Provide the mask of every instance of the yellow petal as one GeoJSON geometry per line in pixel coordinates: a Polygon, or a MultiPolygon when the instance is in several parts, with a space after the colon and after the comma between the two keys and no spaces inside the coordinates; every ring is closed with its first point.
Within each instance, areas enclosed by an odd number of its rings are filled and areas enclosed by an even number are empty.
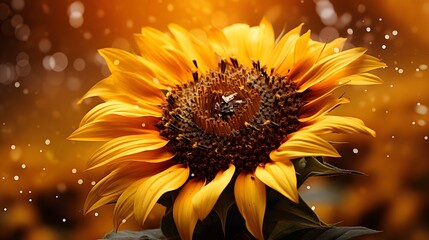
{"type": "Polygon", "coordinates": [[[115,88],[122,94],[126,94],[135,101],[131,104],[137,103],[143,105],[161,105],[165,100],[165,96],[160,89],[161,88],[156,87],[154,81],[153,82],[154,77],[149,76],[145,77],[144,75],[133,72],[121,72],[113,75],[114,82],[115,88]],[[146,79],[150,77],[150,80],[146,79]]]}
{"type": "Polygon", "coordinates": [[[290,52],[282,62],[277,67],[274,72],[283,75],[287,75],[291,79],[297,78],[294,76],[300,73],[308,71],[307,70],[314,62],[310,61],[313,57],[314,53],[311,55],[307,54],[308,50],[308,45],[310,38],[310,31],[308,31],[298,38],[299,39],[294,39],[294,41],[290,43],[295,45],[289,47],[291,48],[290,52]]]}
{"type": "Polygon", "coordinates": [[[305,96],[305,100],[310,102],[320,98],[326,97],[327,95],[331,95],[333,91],[345,85],[371,85],[380,84],[384,82],[378,76],[368,73],[360,73],[362,74],[357,74],[341,78],[334,80],[327,81],[322,84],[317,84],[311,87],[311,91],[307,92],[305,96]]]}
{"type": "Polygon", "coordinates": [[[234,175],[235,169],[235,165],[229,165],[229,168],[223,171],[218,172],[214,179],[202,188],[194,197],[192,201],[192,205],[194,209],[197,213],[200,220],[204,220],[213,208],[222,192],[229,183],[234,175]]]}
{"type": "Polygon", "coordinates": [[[124,50],[112,48],[105,48],[98,51],[100,55],[104,58],[111,72],[115,72],[128,71],[137,72],[137,73],[141,71],[142,64],[137,56],[124,50]]]}
{"type": "Polygon", "coordinates": [[[324,95],[326,96],[313,100],[302,107],[299,111],[299,120],[300,122],[304,122],[312,120],[324,115],[340,105],[345,104],[350,102],[348,99],[344,98],[339,98],[339,99],[332,95],[324,95]]]}
{"type": "Polygon", "coordinates": [[[296,174],[294,166],[291,161],[284,161],[282,162],[271,162],[267,163],[263,166],[258,166],[255,171],[256,177],[264,183],[264,184],[277,191],[292,201],[298,203],[298,194],[297,185],[296,174]]]}
{"type": "Polygon", "coordinates": [[[266,204],[266,196],[265,185],[256,177],[252,174],[243,172],[237,177],[234,188],[234,193],[236,201],[237,206],[239,211],[245,220],[247,228],[252,235],[259,240],[264,239],[262,230],[266,204]]]}
{"type": "Polygon", "coordinates": [[[90,110],[81,120],[80,125],[81,126],[87,123],[101,119],[112,114],[133,118],[134,117],[150,116],[157,117],[162,117],[162,110],[159,106],[147,105],[142,106],[136,105],[132,105],[128,103],[112,100],[99,104],[90,110]]]}
{"type": "Polygon", "coordinates": [[[274,43],[275,39],[274,32],[273,28],[270,22],[265,18],[263,18],[258,26],[250,28],[247,43],[248,54],[251,59],[260,61],[260,65],[263,66],[267,63],[272,51],[274,47],[274,43]]]}
{"type": "Polygon", "coordinates": [[[280,146],[277,150],[273,150],[270,154],[270,158],[274,161],[289,161],[296,158],[311,156],[321,156],[340,157],[339,153],[338,153],[334,147],[325,140],[318,136],[308,131],[299,131],[289,135],[287,140],[283,143],[280,146]]]}
{"type": "Polygon", "coordinates": [[[159,149],[165,146],[168,142],[158,135],[152,134],[144,134],[140,135],[132,135],[120,137],[113,139],[106,143],[97,150],[90,159],[87,163],[87,169],[93,169],[109,163],[114,160],[124,156],[140,153],[141,152],[159,149]]]}
{"type": "Polygon", "coordinates": [[[113,217],[113,221],[115,229],[117,230],[124,219],[129,219],[133,214],[134,200],[137,189],[146,179],[144,178],[145,179],[140,179],[132,183],[126,189],[121,195],[117,201],[114,208],[113,217]]]}
{"type": "Polygon", "coordinates": [[[191,207],[194,196],[200,191],[204,184],[204,180],[194,178],[187,183],[180,191],[180,192],[176,198],[173,207],[173,217],[178,231],[181,239],[186,240],[192,240],[194,229],[198,220],[198,216],[193,207],[191,207]]]}
{"type": "Polygon", "coordinates": [[[298,91],[302,92],[316,84],[320,83],[327,79],[329,79],[334,75],[339,72],[344,71],[344,68],[357,59],[362,56],[363,56],[367,49],[359,48],[353,48],[336,54],[330,55],[319,61],[308,71],[305,72],[302,76],[298,75],[291,80],[297,82],[299,88],[298,91]]]}
{"type": "Polygon", "coordinates": [[[376,75],[368,73],[363,73],[361,74],[357,74],[346,77],[339,79],[339,81],[348,85],[369,85],[382,84],[384,81],[376,75]]]}
{"type": "MultiPolygon", "coordinates": [[[[84,214],[86,214],[91,211],[108,203],[109,201],[116,200],[119,196],[121,192],[116,196],[112,194],[110,199],[108,198],[109,196],[104,197],[104,199],[102,199],[101,192],[103,192],[99,189],[102,188],[107,185],[106,182],[108,181],[120,171],[117,169],[111,172],[97,183],[90,191],[88,195],[84,204],[84,214]]],[[[123,191],[128,186],[122,186],[125,188],[121,189],[123,191]]]]}
{"type": "Polygon", "coordinates": [[[302,57],[306,54],[307,48],[308,43],[310,39],[311,31],[309,30],[304,34],[296,41],[294,53],[294,63],[296,63],[300,61],[302,57]]]}
{"type": "Polygon", "coordinates": [[[158,66],[163,71],[159,73],[165,77],[169,76],[170,82],[172,78],[172,80],[177,83],[180,83],[187,79],[187,76],[193,66],[189,65],[188,59],[184,58],[180,58],[176,56],[170,54],[168,49],[173,48],[178,50],[178,44],[171,38],[162,32],[153,28],[146,27],[142,29],[142,34],[136,34],[135,37],[138,46],[143,57],[158,66]]]}
{"type": "Polygon", "coordinates": [[[374,75],[365,72],[380,68],[386,67],[386,64],[382,62],[378,59],[371,56],[365,54],[361,56],[346,66],[331,73],[326,79],[322,81],[316,82],[309,89],[315,90],[328,87],[333,87],[339,85],[368,85],[379,84],[383,82],[381,79],[374,75]]]}
{"type": "Polygon", "coordinates": [[[213,28],[208,28],[206,31],[209,43],[216,54],[217,53],[221,58],[225,58],[227,59],[235,55],[231,53],[231,48],[230,44],[228,40],[224,34],[220,29],[212,27],[213,28]]]}
{"type": "Polygon", "coordinates": [[[249,67],[252,67],[252,63],[248,54],[247,48],[247,44],[249,33],[250,28],[249,25],[245,24],[236,24],[223,28],[223,32],[231,46],[231,53],[235,55],[240,64],[242,64],[249,67]]]}
{"type": "Polygon", "coordinates": [[[212,50],[199,40],[188,32],[187,30],[175,24],[169,25],[169,29],[173,35],[180,46],[182,50],[189,59],[190,61],[195,60],[197,61],[198,67],[204,74],[207,70],[216,68],[217,64],[215,56],[212,50]]]}
{"type": "Polygon", "coordinates": [[[273,51],[272,55],[269,59],[267,64],[267,68],[269,69],[273,68],[277,68],[286,58],[293,50],[296,42],[298,40],[302,27],[303,24],[300,24],[299,26],[290,31],[280,39],[280,40],[276,45],[273,51]]]}
{"type": "Polygon", "coordinates": [[[134,118],[130,118],[117,115],[111,115],[102,119],[88,123],[80,127],[73,132],[68,138],[69,140],[82,141],[108,141],[120,137],[130,135],[144,134],[148,134],[157,133],[159,130],[154,126],[159,122],[159,118],[146,117],[134,118]]]}
{"type": "Polygon", "coordinates": [[[169,162],[165,162],[153,164],[137,162],[132,162],[119,165],[112,170],[102,179],[93,187],[89,193],[84,205],[84,210],[85,214],[95,209],[108,203],[118,199],[121,194],[131,185],[129,184],[138,180],[158,173],[163,171],[173,164],[169,162]]]}
{"type": "Polygon", "coordinates": [[[308,122],[308,126],[302,128],[301,130],[305,130],[317,135],[320,135],[332,133],[348,133],[346,134],[360,133],[367,134],[375,137],[375,131],[365,126],[362,120],[357,118],[340,116],[324,116],[315,120],[308,122]]]}
{"type": "Polygon", "coordinates": [[[133,100],[127,96],[122,94],[122,95],[117,92],[117,89],[114,88],[114,81],[112,76],[110,76],[95,84],[81,99],[79,99],[78,103],[81,104],[85,99],[93,97],[99,97],[104,100],[106,101],[110,99],[118,100],[126,102],[130,102],[133,100]]]}
{"type": "Polygon", "coordinates": [[[314,46],[313,45],[312,51],[317,52],[319,53],[313,64],[317,62],[319,60],[321,60],[328,56],[341,52],[343,48],[346,41],[346,39],[344,38],[337,38],[332,41],[328,43],[323,43],[315,41],[310,40],[314,46]]]}
{"type": "Polygon", "coordinates": [[[138,224],[143,225],[147,217],[154,206],[159,199],[164,193],[175,190],[179,188],[185,183],[188,178],[189,174],[189,168],[185,168],[183,165],[179,164],[171,167],[162,172],[157,174],[150,177],[139,186],[135,194],[134,203],[134,215],[136,220],[138,224]]]}

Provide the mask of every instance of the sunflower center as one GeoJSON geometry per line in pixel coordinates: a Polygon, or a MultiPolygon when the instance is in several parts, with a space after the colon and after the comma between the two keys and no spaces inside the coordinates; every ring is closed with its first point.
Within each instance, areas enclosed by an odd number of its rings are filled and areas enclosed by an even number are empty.
{"type": "Polygon", "coordinates": [[[193,80],[179,86],[167,93],[167,102],[163,106],[163,117],[158,126],[162,135],[170,140],[167,146],[171,148],[176,154],[173,160],[179,163],[184,163],[190,167],[192,177],[204,177],[210,180],[214,178],[216,173],[227,168],[229,164],[235,165],[237,174],[243,171],[252,172],[257,166],[270,162],[269,153],[277,148],[286,136],[298,129],[298,110],[302,105],[301,94],[297,93],[294,85],[284,76],[277,75],[269,76],[264,68],[255,63],[253,68],[242,66],[235,59],[231,59],[232,64],[221,61],[218,69],[208,71],[206,74],[200,76],[195,72],[193,76],[193,80]]]}

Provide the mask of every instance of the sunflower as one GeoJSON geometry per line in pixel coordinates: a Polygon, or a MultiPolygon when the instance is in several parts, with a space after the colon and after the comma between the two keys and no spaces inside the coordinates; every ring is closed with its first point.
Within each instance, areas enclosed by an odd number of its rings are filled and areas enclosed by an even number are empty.
{"type": "Polygon", "coordinates": [[[325,139],[328,133],[362,133],[375,136],[375,132],[357,118],[329,115],[330,111],[338,106],[350,102],[347,98],[333,96],[333,90],[345,85],[369,85],[381,83],[381,79],[367,71],[386,67],[379,59],[366,54],[366,50],[362,48],[343,49],[346,39],[339,38],[325,44],[310,39],[310,30],[301,35],[301,25],[276,39],[271,23],[264,18],[258,26],[251,27],[245,24],[235,24],[222,29],[206,28],[207,38],[202,41],[178,25],[169,25],[169,35],[147,26],[135,38],[140,50],[140,55],[117,49],[101,49],[100,53],[106,61],[111,72],[110,76],[96,84],[82,99],[97,96],[104,101],[88,112],[82,120],[78,129],[70,135],[70,139],[84,141],[107,141],[93,155],[87,163],[88,170],[106,166],[108,174],[95,185],[89,194],[84,207],[86,213],[108,203],[115,202],[114,222],[116,229],[124,220],[133,216],[141,226],[161,196],[170,191],[178,190],[173,207],[174,222],[182,239],[192,239],[194,229],[198,221],[206,218],[227,186],[233,187],[235,202],[249,232],[258,239],[263,239],[263,222],[266,205],[266,187],[273,189],[294,202],[298,202],[296,173],[291,160],[302,157],[317,156],[340,157],[339,152],[325,139]]]}

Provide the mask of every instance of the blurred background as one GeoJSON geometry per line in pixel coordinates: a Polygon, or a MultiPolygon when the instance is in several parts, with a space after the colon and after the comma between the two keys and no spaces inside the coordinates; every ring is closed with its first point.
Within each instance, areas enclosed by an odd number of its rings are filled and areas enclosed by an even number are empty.
{"type": "MultiPolygon", "coordinates": [[[[299,191],[324,222],[342,225],[360,225],[384,231],[380,234],[360,239],[429,239],[429,158],[428,106],[429,102],[429,0],[396,1],[344,0],[205,0],[183,1],[166,0],[146,1],[140,0],[110,1],[0,0],[0,239],[97,239],[113,229],[111,205],[84,216],[82,210],[84,200],[91,187],[100,179],[103,170],[84,172],[84,163],[100,143],[70,142],[65,138],[74,130],[85,113],[100,100],[91,99],[78,106],[76,101],[95,83],[109,75],[105,62],[97,53],[98,48],[112,47],[136,51],[133,34],[139,32],[142,26],[151,26],[166,31],[168,23],[177,23],[191,30],[197,36],[203,36],[201,28],[210,25],[221,27],[238,22],[257,25],[263,16],[272,22],[278,35],[283,28],[290,29],[304,21],[304,29],[312,29],[312,39],[327,42],[339,36],[348,38],[347,47],[362,46],[387,63],[388,69],[376,71],[386,84],[372,87],[346,87],[339,91],[350,97],[351,103],[335,110],[336,114],[350,115],[362,119],[378,133],[376,138],[357,135],[339,138],[343,143],[336,145],[343,157],[339,159],[327,159],[331,164],[364,172],[367,176],[353,175],[331,178],[311,178],[299,191]]],[[[157,227],[163,208],[157,206],[146,227],[157,227]]],[[[137,229],[136,224],[129,220],[121,229],[137,229]]]]}

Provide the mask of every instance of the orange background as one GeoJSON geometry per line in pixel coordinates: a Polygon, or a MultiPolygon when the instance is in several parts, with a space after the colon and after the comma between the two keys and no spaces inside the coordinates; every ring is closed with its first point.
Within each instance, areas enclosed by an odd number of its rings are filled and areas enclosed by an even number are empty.
{"type": "MultiPolygon", "coordinates": [[[[334,113],[359,117],[378,133],[376,139],[359,135],[337,138],[343,143],[336,145],[343,157],[328,161],[338,166],[365,172],[368,176],[353,175],[331,178],[311,178],[299,191],[325,222],[343,225],[360,225],[384,231],[382,234],[361,239],[429,239],[429,139],[427,107],[429,103],[428,65],[429,43],[429,0],[400,1],[392,0],[379,1],[363,0],[346,1],[340,0],[239,0],[153,1],[135,0],[121,1],[117,0],[101,1],[10,0],[0,1],[0,239],[93,239],[101,237],[112,229],[112,206],[107,206],[86,216],[82,214],[83,202],[90,188],[100,178],[102,171],[84,172],[84,163],[99,144],[67,141],[66,137],[74,130],[85,113],[99,101],[94,99],[77,106],[76,101],[94,84],[109,74],[104,62],[97,53],[97,48],[114,47],[134,51],[133,35],[143,26],[151,26],[166,31],[168,23],[177,23],[189,29],[199,37],[203,34],[201,28],[210,25],[221,27],[238,22],[256,25],[264,15],[273,23],[276,33],[280,33],[283,28],[290,29],[304,21],[306,29],[311,29],[313,40],[327,41],[339,36],[348,38],[348,46],[367,46],[370,54],[380,57],[389,67],[376,73],[384,79],[385,84],[373,87],[350,87],[341,89],[338,93],[350,97],[351,103],[336,109],[334,113]]],[[[147,227],[156,227],[163,208],[157,208],[151,216],[147,227]]],[[[133,222],[128,221],[122,229],[138,229],[133,222]]]]}

